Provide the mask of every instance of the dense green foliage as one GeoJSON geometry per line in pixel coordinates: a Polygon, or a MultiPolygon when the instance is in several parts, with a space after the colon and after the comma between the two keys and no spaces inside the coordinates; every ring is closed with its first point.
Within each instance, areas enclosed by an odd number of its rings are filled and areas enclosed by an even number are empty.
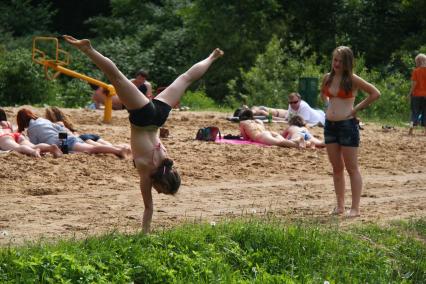
{"type": "Polygon", "coordinates": [[[192,224],[148,236],[144,235],[125,235],[114,233],[101,237],[87,239],[83,241],[64,241],[54,244],[34,244],[23,247],[7,247],[0,249],[0,282],[5,283],[184,283],[322,283],[327,280],[331,283],[424,283],[426,279],[426,247],[424,241],[426,234],[426,225],[425,220],[396,224],[385,228],[372,225],[343,230],[334,225],[320,228],[313,224],[282,224],[275,221],[263,221],[252,219],[214,225],[196,225],[192,224]]]}
{"type": "MultiPolygon", "coordinates": [[[[382,93],[382,98],[364,113],[367,117],[388,118],[404,120],[408,118],[408,103],[405,97],[409,88],[411,72],[414,66],[414,56],[420,52],[425,52],[426,22],[423,12],[426,8],[426,2],[422,0],[328,0],[324,1],[308,0],[249,0],[227,1],[193,0],[113,0],[73,1],[56,1],[52,3],[42,0],[14,0],[0,2],[0,48],[2,72],[16,77],[28,75],[15,72],[17,68],[5,58],[13,58],[17,49],[30,49],[32,36],[71,33],[81,37],[90,37],[97,48],[114,61],[127,77],[132,77],[139,68],[149,70],[154,87],[167,86],[192,64],[205,57],[215,47],[221,47],[226,54],[218,64],[214,64],[202,81],[192,86],[192,91],[202,91],[218,105],[234,107],[243,103],[269,105],[285,107],[287,93],[298,90],[298,82],[303,75],[320,79],[329,69],[331,52],[337,45],[349,45],[355,51],[361,75],[378,87],[382,93]]],[[[31,84],[25,89],[16,85],[22,80],[9,78],[0,90],[1,105],[18,105],[24,102],[21,97],[27,97],[26,102],[37,104],[56,104],[70,106],[83,106],[87,101],[89,90],[80,83],[68,84],[72,80],[63,78],[56,82],[31,84]],[[23,90],[27,94],[16,94],[12,100],[10,94],[23,90]],[[46,84],[45,95],[41,95],[42,84],[46,84]],[[77,91],[69,90],[77,86],[77,91]]],[[[102,80],[107,80],[92,63],[75,49],[63,45],[72,55],[71,69],[102,80]]],[[[43,69],[28,62],[28,70],[32,70],[36,82],[43,77],[43,69]]],[[[16,63],[22,66],[21,61],[30,59],[23,57],[16,63]]]]}

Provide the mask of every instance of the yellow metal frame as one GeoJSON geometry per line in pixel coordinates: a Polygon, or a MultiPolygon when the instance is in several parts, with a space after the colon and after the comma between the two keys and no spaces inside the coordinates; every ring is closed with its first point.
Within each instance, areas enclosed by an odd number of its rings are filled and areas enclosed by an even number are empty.
{"type": "Polygon", "coordinates": [[[52,80],[56,78],[61,74],[64,74],[71,77],[78,78],[103,88],[108,91],[104,104],[105,105],[104,114],[104,123],[110,123],[112,119],[112,96],[116,95],[115,88],[111,85],[77,72],[71,70],[62,66],[69,65],[70,59],[69,53],[59,48],[59,42],[57,38],[53,37],[34,37],[32,47],[32,61],[36,63],[44,66],[45,73],[47,80],[52,80]],[[37,43],[41,41],[52,41],[55,47],[55,59],[48,59],[45,53],[41,50],[37,48],[37,43]],[[55,71],[56,71],[53,75],[49,74],[49,67],[55,71]],[[62,61],[60,57],[63,57],[62,61]]]}

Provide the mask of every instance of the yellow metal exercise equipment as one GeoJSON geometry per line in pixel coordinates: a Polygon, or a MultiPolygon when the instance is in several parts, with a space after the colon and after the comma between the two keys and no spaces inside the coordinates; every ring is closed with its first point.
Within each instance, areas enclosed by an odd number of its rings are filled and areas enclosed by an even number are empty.
{"type": "Polygon", "coordinates": [[[66,75],[84,80],[90,83],[98,86],[103,88],[108,91],[104,104],[105,105],[104,114],[104,123],[110,123],[112,119],[112,96],[116,95],[115,88],[111,85],[77,72],[71,70],[62,66],[67,66],[70,62],[69,57],[70,59],[69,53],[59,48],[59,43],[57,38],[53,37],[33,37],[32,54],[32,58],[33,62],[43,65],[44,67],[46,77],[48,80],[52,80],[58,77],[62,73],[66,75]],[[37,48],[37,44],[41,41],[52,42],[55,49],[53,58],[48,58],[45,52],[37,48]],[[56,71],[53,75],[49,73],[49,67],[55,71],[56,71]]]}

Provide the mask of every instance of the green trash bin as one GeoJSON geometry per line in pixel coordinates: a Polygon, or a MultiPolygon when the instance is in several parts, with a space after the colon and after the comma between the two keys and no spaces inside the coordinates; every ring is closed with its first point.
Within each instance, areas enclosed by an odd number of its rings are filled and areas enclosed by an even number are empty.
{"type": "Polygon", "coordinates": [[[312,77],[301,77],[299,80],[299,87],[298,91],[304,101],[306,101],[312,108],[316,108],[317,106],[318,90],[318,78],[312,77]]]}

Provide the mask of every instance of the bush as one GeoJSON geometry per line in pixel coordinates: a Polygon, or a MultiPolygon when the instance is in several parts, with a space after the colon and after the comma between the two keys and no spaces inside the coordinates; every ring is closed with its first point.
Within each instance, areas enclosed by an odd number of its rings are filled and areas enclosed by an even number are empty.
{"type": "Polygon", "coordinates": [[[91,95],[92,91],[88,83],[84,81],[76,79],[73,79],[61,85],[60,92],[57,97],[59,102],[58,103],[59,106],[68,107],[66,108],[82,107],[86,106],[91,100],[91,95]]]}
{"type": "Polygon", "coordinates": [[[207,96],[203,91],[197,91],[193,92],[191,91],[187,91],[185,95],[183,97],[180,103],[183,106],[187,106],[191,108],[192,109],[206,109],[217,108],[217,106],[214,101],[214,100],[208,97],[207,96]]]}
{"type": "Polygon", "coordinates": [[[289,93],[294,92],[298,90],[298,81],[300,77],[305,76],[320,78],[322,73],[316,63],[317,58],[315,54],[305,58],[303,55],[304,51],[302,46],[292,42],[293,48],[300,54],[296,56],[280,47],[280,41],[277,37],[273,37],[269,43],[264,54],[260,54],[257,58],[254,67],[245,72],[241,69],[241,83],[235,79],[230,81],[228,85],[231,95],[227,100],[228,104],[235,107],[235,102],[244,103],[250,105],[263,105],[283,108],[287,106],[287,97],[289,93]],[[299,57],[305,59],[298,60],[299,57]]]}
{"type": "Polygon", "coordinates": [[[3,53],[0,57],[0,100],[2,105],[9,106],[28,104],[38,105],[39,104],[51,103],[56,101],[56,94],[59,87],[56,82],[50,82],[46,80],[42,67],[32,63],[30,50],[20,48],[12,51],[3,53]]]}

